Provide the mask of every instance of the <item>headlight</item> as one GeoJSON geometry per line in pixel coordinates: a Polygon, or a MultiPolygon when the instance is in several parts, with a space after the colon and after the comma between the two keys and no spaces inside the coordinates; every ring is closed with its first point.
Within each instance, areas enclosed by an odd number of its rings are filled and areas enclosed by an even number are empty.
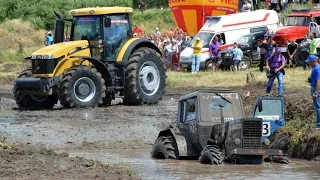
{"type": "Polygon", "coordinates": [[[240,145],[241,144],[241,140],[239,138],[235,138],[234,141],[235,146],[236,145],[240,145]]]}
{"type": "Polygon", "coordinates": [[[270,141],[269,139],[265,139],[264,142],[265,145],[268,146],[269,146],[271,142],[270,141]]]}
{"type": "Polygon", "coordinates": [[[30,58],[35,59],[54,59],[54,56],[51,54],[46,54],[42,55],[32,55],[32,57],[30,58]]]}

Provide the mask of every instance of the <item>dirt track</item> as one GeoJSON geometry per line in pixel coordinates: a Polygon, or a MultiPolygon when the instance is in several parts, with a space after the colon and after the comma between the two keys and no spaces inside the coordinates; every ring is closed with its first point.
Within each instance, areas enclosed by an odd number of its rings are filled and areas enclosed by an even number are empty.
{"type": "MultiPolygon", "coordinates": [[[[133,152],[143,151],[145,157],[149,158],[152,145],[160,129],[165,128],[169,122],[175,121],[177,113],[177,104],[179,96],[187,92],[185,91],[168,89],[165,97],[158,105],[148,106],[138,106],[132,107],[121,105],[121,100],[113,101],[113,106],[104,108],[72,109],[63,109],[58,104],[52,111],[22,111],[16,110],[15,102],[11,98],[11,90],[9,85],[0,90],[1,101],[0,102],[0,129],[1,135],[8,137],[9,141],[22,143],[30,146],[37,147],[42,146],[61,152],[68,152],[77,151],[86,152],[92,150],[96,151],[101,150],[111,152],[122,150],[128,150],[127,155],[133,152]]],[[[263,95],[264,84],[254,84],[239,90],[245,94],[250,90],[250,96],[245,98],[246,110],[248,115],[250,115],[257,95],[263,95]]],[[[290,102],[294,102],[298,100],[296,92],[290,92],[286,99],[290,102]]],[[[49,158],[45,156],[38,156],[37,150],[33,155],[41,160],[49,158]]],[[[69,171],[75,174],[80,170],[76,168],[69,171]]],[[[302,92],[299,99],[303,96],[307,98],[307,94],[302,92]]],[[[35,172],[41,173],[41,169],[36,169],[35,172]]],[[[17,169],[20,163],[15,163],[17,169]]],[[[30,161],[31,165],[37,161],[30,161]]],[[[91,171],[91,175],[98,172],[91,171]]],[[[123,176],[118,174],[117,178],[123,176]]],[[[99,156],[95,158],[99,161],[99,156]]],[[[63,161],[70,161],[65,159],[63,161]]],[[[81,166],[82,160],[79,166],[81,166]]]]}

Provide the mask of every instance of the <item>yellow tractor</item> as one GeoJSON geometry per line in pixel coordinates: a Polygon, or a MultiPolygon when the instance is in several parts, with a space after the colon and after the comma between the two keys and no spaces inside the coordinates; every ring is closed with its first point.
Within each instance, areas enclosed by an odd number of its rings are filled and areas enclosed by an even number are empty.
{"type": "Polygon", "coordinates": [[[54,38],[54,44],[49,46],[44,47],[34,52],[31,57],[26,58],[32,61],[32,68],[27,69],[20,73],[14,84],[13,91],[14,97],[18,106],[24,109],[51,109],[59,101],[64,108],[93,107],[110,105],[112,100],[117,96],[123,98],[123,102],[128,105],[155,104],[163,97],[166,81],[166,72],[161,57],[161,52],[154,43],[146,39],[138,38],[133,38],[132,28],[129,16],[133,8],[125,7],[96,7],[71,10],[70,13],[73,19],[64,19],[59,13],[54,12],[58,18],[55,23],[54,38]],[[70,37],[70,41],[64,43],[65,23],[67,21],[72,22],[70,37]]]}

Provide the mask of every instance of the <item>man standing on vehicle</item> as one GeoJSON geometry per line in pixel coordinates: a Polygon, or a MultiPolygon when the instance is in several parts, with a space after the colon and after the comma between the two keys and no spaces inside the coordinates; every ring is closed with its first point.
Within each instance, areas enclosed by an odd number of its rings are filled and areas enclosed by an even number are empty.
{"type": "Polygon", "coordinates": [[[212,60],[212,72],[213,72],[219,68],[221,61],[220,52],[219,54],[219,49],[220,45],[218,41],[218,37],[216,36],[215,36],[209,46],[209,50],[212,60]]]}
{"type": "Polygon", "coordinates": [[[285,74],[284,68],[286,64],[286,60],[284,56],[281,53],[281,48],[278,47],[276,50],[276,53],[267,59],[266,62],[267,71],[270,71],[271,75],[267,78],[269,78],[266,90],[267,96],[268,96],[271,91],[272,86],[275,79],[277,76],[278,84],[278,94],[279,96],[283,96],[284,91],[283,82],[283,77],[285,74]]]}
{"type": "Polygon", "coordinates": [[[241,49],[239,48],[237,43],[235,41],[234,46],[234,48],[232,54],[233,54],[232,57],[232,63],[233,65],[232,64],[233,71],[240,71],[240,62],[242,59],[243,53],[241,49]]]}
{"type": "MultiPolygon", "coordinates": [[[[306,60],[304,59],[307,59],[309,55],[308,51],[310,43],[310,39],[308,39],[308,35],[305,35],[303,40],[301,42],[299,48],[301,48],[299,55],[300,62],[299,60],[300,63],[302,59],[304,61],[306,60]]],[[[307,66],[307,63],[306,62],[303,62],[303,69],[305,70],[307,66]]]]}
{"type": "Polygon", "coordinates": [[[296,64],[296,60],[295,56],[298,46],[298,45],[294,40],[290,40],[292,41],[288,44],[287,49],[288,58],[289,62],[288,60],[289,68],[291,63],[293,66],[293,70],[295,70],[296,64]]]}
{"type": "Polygon", "coordinates": [[[318,62],[318,57],[314,55],[310,55],[306,61],[305,62],[310,64],[312,68],[311,76],[310,78],[311,94],[316,112],[316,129],[320,129],[320,90],[320,65],[318,62]]]}
{"type": "Polygon", "coordinates": [[[191,48],[193,48],[192,66],[192,73],[196,73],[199,72],[200,61],[201,57],[201,53],[203,46],[203,45],[199,37],[197,37],[195,42],[192,44],[191,48]]]}

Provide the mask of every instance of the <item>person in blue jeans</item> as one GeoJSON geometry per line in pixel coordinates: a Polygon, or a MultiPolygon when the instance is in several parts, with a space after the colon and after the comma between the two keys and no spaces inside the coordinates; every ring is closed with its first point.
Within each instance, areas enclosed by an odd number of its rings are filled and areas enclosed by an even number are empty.
{"type": "Polygon", "coordinates": [[[199,72],[199,68],[200,64],[201,56],[203,45],[199,37],[197,37],[195,42],[192,44],[191,48],[193,48],[192,65],[192,73],[196,73],[199,72]]]}
{"type": "Polygon", "coordinates": [[[267,85],[266,91],[267,95],[268,96],[271,91],[272,86],[275,79],[276,77],[278,81],[278,94],[279,96],[283,96],[284,90],[284,77],[283,77],[285,74],[284,68],[286,64],[286,60],[285,57],[281,54],[281,50],[280,48],[276,48],[276,50],[275,54],[271,56],[266,60],[266,64],[267,70],[271,72],[272,76],[270,77],[269,78],[267,85]]]}
{"type": "Polygon", "coordinates": [[[233,46],[234,46],[234,48],[232,52],[233,56],[232,54],[232,60],[233,64],[232,67],[233,71],[240,71],[240,61],[242,60],[243,52],[238,46],[239,45],[235,42],[233,46]]]}
{"type": "Polygon", "coordinates": [[[316,111],[316,129],[320,130],[320,95],[319,97],[320,91],[320,65],[318,62],[318,57],[314,55],[310,55],[306,61],[305,62],[310,64],[310,65],[312,68],[312,70],[310,78],[311,94],[313,101],[314,107],[316,111]]]}

